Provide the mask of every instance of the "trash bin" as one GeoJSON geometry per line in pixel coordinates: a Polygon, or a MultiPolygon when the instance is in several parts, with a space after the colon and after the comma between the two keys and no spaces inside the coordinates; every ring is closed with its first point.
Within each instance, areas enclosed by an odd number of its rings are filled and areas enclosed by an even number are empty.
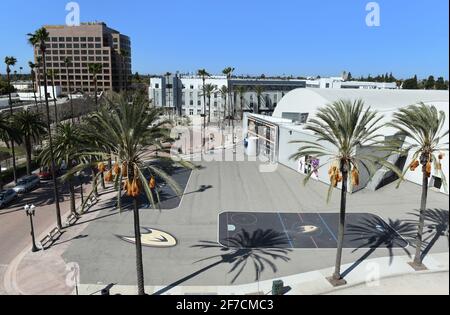
{"type": "Polygon", "coordinates": [[[278,280],[273,282],[272,293],[272,295],[283,295],[284,283],[282,280],[278,280]]]}

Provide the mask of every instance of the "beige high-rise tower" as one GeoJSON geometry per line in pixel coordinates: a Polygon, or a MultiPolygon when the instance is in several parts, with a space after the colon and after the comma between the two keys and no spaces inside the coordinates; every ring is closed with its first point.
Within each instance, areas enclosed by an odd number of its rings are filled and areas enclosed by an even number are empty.
{"type": "MultiPolygon", "coordinates": [[[[131,75],[131,47],[130,38],[117,31],[110,28],[104,23],[84,23],[79,26],[51,25],[44,26],[49,33],[50,40],[47,44],[46,66],[48,70],[55,70],[55,85],[61,87],[63,94],[79,92],[90,93],[94,93],[94,82],[93,77],[89,72],[89,63],[101,63],[103,68],[101,73],[97,76],[99,91],[119,91],[124,89],[130,85],[131,75]],[[67,57],[72,61],[67,69],[64,62],[67,57]],[[68,90],[70,79],[71,91],[68,90]]],[[[41,54],[39,50],[35,48],[35,60],[41,54]]]]}

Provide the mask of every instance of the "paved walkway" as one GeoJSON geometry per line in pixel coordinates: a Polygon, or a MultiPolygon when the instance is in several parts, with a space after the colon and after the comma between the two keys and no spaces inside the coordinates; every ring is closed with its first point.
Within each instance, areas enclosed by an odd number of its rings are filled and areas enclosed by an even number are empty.
{"type": "MultiPolygon", "coordinates": [[[[273,280],[283,280],[287,290],[286,294],[301,295],[330,294],[370,294],[407,292],[409,294],[425,294],[429,293],[448,294],[449,253],[434,253],[426,257],[424,264],[430,269],[425,272],[416,272],[409,266],[410,258],[406,256],[398,256],[391,263],[389,257],[383,257],[364,261],[355,268],[346,278],[348,285],[344,288],[333,288],[326,279],[333,271],[333,267],[320,270],[248,284],[232,286],[180,286],[172,287],[152,286],[146,287],[146,293],[155,294],[183,295],[188,294],[233,295],[270,294],[273,280]],[[447,281],[434,281],[441,275],[447,275],[447,281]],[[432,283],[429,289],[426,283],[432,283]],[[428,290],[422,292],[424,287],[428,290]]],[[[102,210],[111,208],[111,200],[116,195],[110,186],[103,194],[98,204],[93,207],[76,225],[67,230],[51,249],[37,253],[31,253],[27,247],[8,267],[0,265],[0,273],[6,274],[4,283],[5,291],[0,294],[66,295],[75,293],[72,264],[64,260],[63,255],[70,245],[89,236],[84,234],[85,229],[89,223],[101,218],[102,210]]],[[[85,295],[97,294],[106,286],[103,284],[83,284],[78,286],[78,294],[85,295]]],[[[111,294],[135,294],[137,289],[133,286],[119,286],[111,285],[111,294]]],[[[353,264],[347,264],[342,267],[343,271],[351,268],[353,264]]],[[[95,252],[91,252],[87,259],[94,259],[95,252]]],[[[110,216],[117,215],[117,211],[110,211],[110,216]]]]}
{"type": "MultiPolygon", "coordinates": [[[[101,193],[99,202],[94,206],[77,222],[72,227],[65,229],[61,237],[48,250],[35,253],[31,252],[28,245],[8,266],[0,267],[0,279],[4,279],[3,287],[4,292],[0,292],[0,294],[19,295],[68,295],[74,292],[73,281],[69,278],[73,273],[72,264],[66,262],[62,257],[63,254],[71,244],[85,237],[82,233],[90,221],[95,220],[99,213],[98,210],[105,206],[116,194],[112,187],[108,187],[105,192],[101,193]]],[[[36,238],[41,239],[51,231],[54,227],[53,226],[36,238]]]]}

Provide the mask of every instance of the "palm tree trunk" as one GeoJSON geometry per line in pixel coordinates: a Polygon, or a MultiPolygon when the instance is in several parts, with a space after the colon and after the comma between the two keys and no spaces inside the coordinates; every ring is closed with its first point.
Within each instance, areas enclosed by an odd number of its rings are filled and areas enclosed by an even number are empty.
{"type": "Polygon", "coordinates": [[[95,92],[94,92],[95,94],[95,103],[97,111],[98,109],[98,102],[97,87],[97,80],[95,76],[94,80],[94,84],[95,88],[94,86],[95,92]]]}
{"type": "Polygon", "coordinates": [[[26,155],[26,159],[27,165],[26,163],[27,169],[27,175],[30,176],[31,174],[31,163],[32,159],[31,154],[32,156],[31,140],[29,136],[25,137],[25,143],[26,155]]]}
{"type": "Polygon", "coordinates": [[[210,125],[211,121],[211,98],[209,95],[208,100],[208,126],[210,125]]]}
{"type": "Polygon", "coordinates": [[[47,119],[47,128],[48,132],[49,142],[51,157],[51,171],[53,180],[54,192],[55,204],[56,210],[57,226],[60,230],[63,228],[62,224],[60,207],[59,200],[58,184],[56,176],[56,166],[53,148],[53,142],[51,130],[50,111],[48,99],[47,81],[46,70],[46,55],[45,50],[41,50],[43,57],[43,64],[44,88],[47,119]]]}
{"type": "Polygon", "coordinates": [[[36,110],[38,110],[38,104],[36,92],[35,83],[35,78],[34,73],[31,73],[32,83],[33,87],[33,91],[34,99],[36,107],[36,110]]]}
{"type": "Polygon", "coordinates": [[[71,115],[71,119],[73,125],[75,122],[74,112],[73,101],[71,91],[71,83],[69,73],[69,69],[67,66],[66,68],[68,83],[68,91],[70,103],[71,115]]]}
{"type": "Polygon", "coordinates": [[[205,150],[206,142],[206,102],[205,85],[206,81],[204,77],[202,78],[203,84],[203,102],[204,100],[203,106],[204,110],[203,125],[202,146],[202,152],[206,151],[205,150]]]}
{"type": "Polygon", "coordinates": [[[75,189],[74,185],[73,180],[70,180],[69,183],[70,201],[70,205],[71,213],[77,215],[76,211],[75,196],[75,189]]]}
{"type": "MultiPolygon", "coordinates": [[[[14,183],[18,184],[17,183],[16,163],[15,150],[15,146],[14,141],[11,136],[10,140],[11,144],[11,148],[13,167],[13,173],[14,183]]],[[[11,85],[9,69],[8,67],[7,75],[8,89],[8,93],[10,112],[10,116],[12,119],[13,113],[12,99],[10,87],[11,85]]]]}
{"type": "Polygon", "coordinates": [[[338,281],[342,281],[341,270],[342,256],[343,246],[345,234],[346,209],[347,188],[348,180],[348,168],[346,164],[342,168],[342,185],[341,198],[340,213],[340,217],[338,233],[338,239],[336,260],[335,267],[335,271],[333,275],[333,280],[338,281]]]}
{"type": "Polygon", "coordinates": [[[423,263],[422,253],[423,237],[423,232],[425,224],[425,213],[427,205],[428,187],[428,178],[426,170],[426,166],[423,166],[423,181],[422,186],[421,205],[419,219],[418,229],[418,233],[416,243],[416,251],[414,260],[413,264],[417,267],[422,267],[423,263]]]}
{"type": "Polygon", "coordinates": [[[137,277],[138,291],[138,295],[145,295],[144,272],[143,266],[142,249],[141,237],[139,212],[137,199],[133,197],[134,217],[134,225],[136,245],[136,265],[137,277]]]}
{"type": "Polygon", "coordinates": [[[54,76],[53,74],[51,79],[52,83],[52,87],[53,93],[54,104],[55,120],[55,124],[58,124],[58,115],[57,108],[56,91],[54,81],[54,76]]]}

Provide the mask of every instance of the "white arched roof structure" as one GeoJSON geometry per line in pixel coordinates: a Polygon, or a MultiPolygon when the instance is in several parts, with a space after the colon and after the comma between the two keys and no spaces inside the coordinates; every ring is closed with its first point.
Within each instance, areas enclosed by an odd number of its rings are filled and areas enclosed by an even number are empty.
{"type": "Polygon", "coordinates": [[[355,100],[362,99],[366,106],[370,106],[371,108],[380,112],[391,112],[403,107],[421,102],[434,105],[441,110],[445,111],[448,118],[449,96],[449,91],[411,90],[374,90],[352,89],[296,89],[287,94],[282,98],[274,112],[273,117],[281,118],[283,113],[309,113],[309,117],[313,116],[317,109],[331,103],[341,99],[350,100],[355,100]]]}

